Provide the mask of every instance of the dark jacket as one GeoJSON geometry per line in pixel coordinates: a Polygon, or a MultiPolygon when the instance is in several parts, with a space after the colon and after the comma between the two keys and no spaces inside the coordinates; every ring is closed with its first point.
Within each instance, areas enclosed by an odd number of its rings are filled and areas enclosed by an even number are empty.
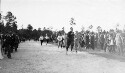
{"type": "Polygon", "coordinates": [[[68,31],[67,37],[68,41],[74,41],[74,32],[70,31],[69,33],[68,31]]]}

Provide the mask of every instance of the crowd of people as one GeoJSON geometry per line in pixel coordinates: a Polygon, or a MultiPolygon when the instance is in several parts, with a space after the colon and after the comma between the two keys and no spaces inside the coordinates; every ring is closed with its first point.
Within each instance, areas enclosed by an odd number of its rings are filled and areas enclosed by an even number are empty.
{"type": "Polygon", "coordinates": [[[49,38],[50,39],[48,35],[46,33],[46,36],[44,37],[41,35],[39,39],[40,43],[41,41],[41,45],[42,47],[42,43],[46,40],[46,46],[49,42],[49,38]]]}
{"type": "MultiPolygon", "coordinates": [[[[71,46],[71,53],[73,49],[77,52],[79,50],[83,49],[83,48],[87,50],[89,49],[96,50],[94,49],[99,49],[104,51],[107,52],[107,51],[113,53],[117,53],[121,55],[124,55],[125,38],[125,33],[123,31],[119,30],[114,31],[114,30],[107,31],[93,32],[87,31],[89,30],[82,32],[77,32],[79,31],[74,32],[72,27],[71,27],[69,32],[67,33],[57,33],[59,34],[55,37],[54,36],[53,42],[55,38],[57,38],[56,39],[58,43],[58,49],[59,47],[64,48],[66,48],[66,54],[68,54],[68,50],[71,46]]],[[[7,55],[7,57],[11,59],[11,54],[14,50],[17,51],[18,46],[21,41],[25,41],[25,39],[23,39],[19,38],[19,36],[15,34],[10,32],[11,33],[4,34],[0,34],[0,49],[1,47],[0,54],[0,59],[3,59],[3,54],[7,55]]],[[[51,38],[52,40],[52,37],[50,37],[46,34],[46,36],[45,37],[41,35],[39,39],[40,42],[41,40],[41,47],[44,40],[46,40],[46,45],[47,45],[50,39],[51,38]]]]}
{"type": "Polygon", "coordinates": [[[17,51],[17,49],[20,42],[19,36],[13,33],[10,32],[6,34],[0,34],[0,59],[3,59],[5,57],[2,55],[7,55],[7,56],[10,60],[12,57],[11,58],[11,53],[13,53],[14,49],[16,53],[17,51]]]}
{"type": "Polygon", "coordinates": [[[62,49],[62,46],[65,46],[66,48],[66,55],[69,47],[70,45],[71,47],[71,52],[73,48],[74,49],[76,50],[76,54],[78,49],[82,49],[85,48],[86,50],[91,49],[93,50],[98,49],[102,50],[106,52],[116,53],[120,55],[123,55],[124,53],[125,39],[125,35],[124,37],[125,33],[122,31],[117,29],[116,31],[114,30],[107,31],[103,30],[105,31],[95,32],[91,32],[87,30],[88,31],[82,32],[83,33],[76,31],[77,32],[73,32],[73,28],[71,27],[69,32],[67,34],[65,33],[63,34],[59,33],[58,37],[57,35],[58,45],[58,49],[60,45],[62,49]]]}

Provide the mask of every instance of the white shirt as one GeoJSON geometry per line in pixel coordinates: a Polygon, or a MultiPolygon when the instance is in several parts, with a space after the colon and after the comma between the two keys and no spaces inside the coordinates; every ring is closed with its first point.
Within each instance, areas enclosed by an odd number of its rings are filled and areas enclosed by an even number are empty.
{"type": "Polygon", "coordinates": [[[61,37],[65,39],[65,35],[61,35],[63,36],[61,37]]]}
{"type": "Polygon", "coordinates": [[[49,39],[49,37],[47,36],[44,38],[49,39]]]}
{"type": "Polygon", "coordinates": [[[118,32],[116,35],[115,42],[116,40],[116,45],[120,45],[118,44],[122,43],[122,38],[120,34],[118,32]]]}
{"type": "Polygon", "coordinates": [[[59,41],[61,41],[63,37],[62,36],[58,36],[57,39],[59,41]]]}
{"type": "Polygon", "coordinates": [[[39,40],[43,40],[43,36],[42,35],[39,39],[39,40]]]}

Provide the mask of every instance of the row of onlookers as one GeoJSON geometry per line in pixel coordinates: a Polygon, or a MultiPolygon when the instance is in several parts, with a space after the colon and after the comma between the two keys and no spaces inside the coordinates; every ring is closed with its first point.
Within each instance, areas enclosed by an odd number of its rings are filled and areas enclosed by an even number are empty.
{"type": "MultiPolygon", "coordinates": [[[[83,33],[75,31],[77,32],[73,33],[75,34],[71,36],[75,37],[72,39],[73,45],[73,46],[76,50],[81,48],[83,47],[87,49],[94,49],[92,50],[97,49],[104,50],[106,53],[106,51],[118,53],[118,54],[123,55],[124,53],[125,39],[124,34],[125,36],[125,33],[122,32],[118,30],[116,32],[112,30],[108,32],[105,31],[97,33],[93,32],[91,32],[87,31],[83,33]]],[[[65,34],[58,33],[60,34],[57,36],[58,43],[58,47],[68,46],[67,45],[68,43],[67,40],[72,37],[68,37],[69,35],[69,33],[65,34]]]]}

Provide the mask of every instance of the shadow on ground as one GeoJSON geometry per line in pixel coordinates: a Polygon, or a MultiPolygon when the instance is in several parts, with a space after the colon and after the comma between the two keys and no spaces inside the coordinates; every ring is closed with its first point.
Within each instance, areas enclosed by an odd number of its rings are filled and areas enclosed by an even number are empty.
{"type": "MultiPolygon", "coordinates": [[[[90,54],[96,55],[102,57],[109,59],[117,60],[123,62],[125,62],[125,56],[121,56],[113,53],[109,53],[101,52],[101,50],[99,49],[92,50],[92,49],[87,50],[84,48],[80,48],[82,49],[77,49],[82,52],[82,51],[87,52],[90,54]]],[[[55,45],[57,45],[56,43],[55,45]]]]}
{"type": "Polygon", "coordinates": [[[113,54],[109,53],[100,53],[90,52],[90,54],[93,54],[99,56],[104,57],[108,59],[119,60],[117,61],[125,62],[125,57],[113,54]]]}
{"type": "Polygon", "coordinates": [[[113,53],[108,53],[103,51],[103,53],[101,50],[97,49],[93,50],[91,49],[87,50],[83,48],[81,48],[83,49],[78,51],[80,51],[89,52],[87,53],[95,55],[109,59],[117,60],[123,62],[125,62],[125,56],[121,56],[117,54],[113,53]]]}

